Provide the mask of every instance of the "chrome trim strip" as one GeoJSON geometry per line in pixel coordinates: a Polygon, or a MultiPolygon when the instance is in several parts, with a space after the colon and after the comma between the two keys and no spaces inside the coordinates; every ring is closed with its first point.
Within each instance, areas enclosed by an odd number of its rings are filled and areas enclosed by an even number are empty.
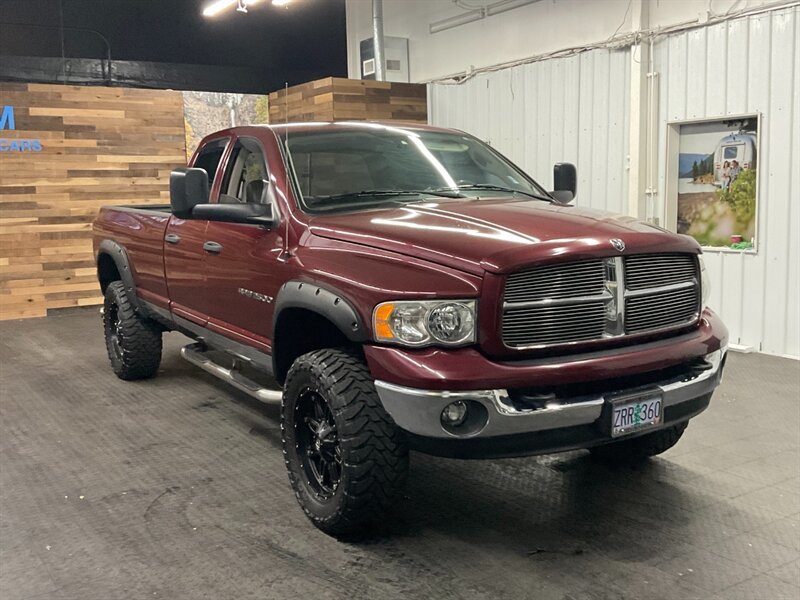
{"type": "Polygon", "coordinates": [[[589,296],[580,296],[561,298],[546,298],[541,300],[520,302],[504,302],[503,309],[505,311],[518,308],[539,307],[569,305],[577,305],[606,300],[610,297],[610,292],[605,292],[601,294],[589,296]]]}
{"type": "Polygon", "coordinates": [[[698,283],[695,277],[692,280],[676,284],[672,284],[663,286],[648,288],[642,288],[634,290],[625,290],[625,296],[627,298],[655,295],[661,293],[673,291],[677,291],[693,287],[697,287],[698,283]]]}

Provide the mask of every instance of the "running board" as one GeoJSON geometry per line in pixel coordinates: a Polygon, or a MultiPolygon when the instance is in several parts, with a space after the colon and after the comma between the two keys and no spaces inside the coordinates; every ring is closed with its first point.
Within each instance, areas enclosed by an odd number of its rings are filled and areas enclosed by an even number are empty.
{"type": "Polygon", "coordinates": [[[228,383],[239,390],[264,403],[280,403],[282,399],[282,391],[266,388],[246,377],[239,370],[242,361],[234,359],[234,363],[232,368],[223,367],[208,357],[203,345],[195,343],[187,345],[181,349],[181,355],[184,359],[216,377],[228,383]]]}

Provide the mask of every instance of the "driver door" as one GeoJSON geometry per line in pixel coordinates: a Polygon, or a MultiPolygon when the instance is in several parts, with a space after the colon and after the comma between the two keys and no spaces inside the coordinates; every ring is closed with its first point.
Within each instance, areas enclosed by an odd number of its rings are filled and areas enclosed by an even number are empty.
{"type": "MultiPolygon", "coordinates": [[[[208,307],[208,328],[241,343],[255,347],[261,351],[271,353],[271,332],[274,303],[282,278],[280,273],[284,266],[280,259],[284,249],[284,228],[279,225],[271,228],[255,224],[228,223],[209,221],[205,234],[205,294],[208,307]]],[[[271,203],[273,211],[278,211],[270,181],[263,147],[258,139],[249,137],[236,138],[221,184],[218,202],[271,203]]]]}

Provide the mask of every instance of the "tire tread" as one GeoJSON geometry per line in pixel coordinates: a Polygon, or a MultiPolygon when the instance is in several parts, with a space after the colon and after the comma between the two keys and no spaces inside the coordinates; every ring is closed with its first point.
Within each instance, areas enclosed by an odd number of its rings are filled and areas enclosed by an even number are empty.
{"type": "Polygon", "coordinates": [[[114,281],[107,287],[105,295],[104,328],[106,332],[106,344],[108,355],[115,373],[119,378],[127,381],[151,378],[156,374],[160,365],[162,353],[162,332],[158,325],[140,315],[129,300],[122,281],[114,281]],[[124,356],[121,361],[115,359],[107,333],[110,304],[115,304],[123,331],[123,344],[124,356]]]}
{"type": "Polygon", "coordinates": [[[291,468],[287,453],[295,451],[287,445],[286,431],[290,424],[287,419],[287,410],[282,410],[282,424],[284,455],[291,485],[300,504],[308,518],[320,529],[333,535],[359,534],[378,522],[392,509],[406,481],[409,463],[408,450],[402,434],[381,404],[369,370],[355,350],[347,349],[325,349],[311,352],[298,358],[287,375],[284,391],[292,389],[293,381],[303,370],[308,370],[329,389],[332,396],[329,401],[336,420],[348,479],[342,502],[335,513],[326,517],[315,515],[305,501],[305,485],[291,468]]]}

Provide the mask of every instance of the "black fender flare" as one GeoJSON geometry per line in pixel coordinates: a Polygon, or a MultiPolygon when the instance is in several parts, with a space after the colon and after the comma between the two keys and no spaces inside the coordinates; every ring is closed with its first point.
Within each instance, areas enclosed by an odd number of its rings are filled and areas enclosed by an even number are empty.
{"type": "Polygon", "coordinates": [[[281,286],[276,299],[272,326],[273,340],[275,339],[277,325],[281,312],[288,308],[302,308],[318,314],[328,319],[352,342],[362,343],[368,340],[367,329],[358,313],[344,295],[332,289],[313,283],[297,280],[291,280],[281,286]]]}
{"type": "MultiPolygon", "coordinates": [[[[148,316],[147,309],[136,294],[136,288],[131,267],[131,263],[125,248],[113,240],[106,239],[99,243],[96,261],[98,265],[101,255],[107,255],[114,261],[129,300],[136,310],[146,316],[148,316]]],[[[100,280],[100,271],[98,267],[97,275],[100,280]]]]}

